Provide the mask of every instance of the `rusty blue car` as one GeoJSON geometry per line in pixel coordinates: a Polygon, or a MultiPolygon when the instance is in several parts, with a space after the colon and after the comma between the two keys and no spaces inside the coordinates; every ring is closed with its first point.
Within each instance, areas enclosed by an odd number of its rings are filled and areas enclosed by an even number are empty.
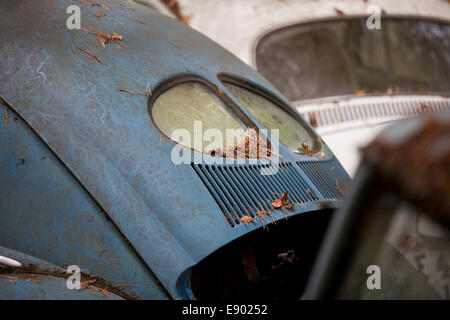
{"type": "Polygon", "coordinates": [[[301,295],[332,212],[341,205],[349,177],[339,162],[314,129],[270,83],[222,47],[175,19],[165,16],[138,2],[113,0],[54,1],[34,0],[5,1],[0,0],[0,113],[0,299],[218,299],[243,298],[298,299],[301,295]],[[266,157],[252,156],[229,158],[216,144],[208,150],[194,141],[173,138],[177,128],[190,137],[198,136],[196,122],[202,125],[203,139],[209,129],[256,131],[269,150],[266,157]]]}

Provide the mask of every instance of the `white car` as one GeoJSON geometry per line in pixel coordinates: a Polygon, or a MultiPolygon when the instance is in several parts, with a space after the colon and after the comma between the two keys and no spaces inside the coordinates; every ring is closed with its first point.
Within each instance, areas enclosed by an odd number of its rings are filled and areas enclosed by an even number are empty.
{"type": "Polygon", "coordinates": [[[343,164],[349,174],[353,174],[359,162],[359,147],[368,143],[386,124],[415,115],[450,108],[450,3],[440,0],[319,0],[285,0],[281,1],[267,0],[178,0],[184,14],[190,17],[190,26],[207,35],[256,69],[289,98],[299,111],[317,130],[343,164]],[[377,12],[381,13],[380,29],[368,29],[367,24],[368,17],[372,15],[370,22],[375,23],[377,12]]]}

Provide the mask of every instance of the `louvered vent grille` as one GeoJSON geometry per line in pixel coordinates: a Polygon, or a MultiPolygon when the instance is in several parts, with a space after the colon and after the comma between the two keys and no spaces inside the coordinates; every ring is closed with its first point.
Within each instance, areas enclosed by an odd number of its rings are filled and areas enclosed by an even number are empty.
{"type": "MultiPolygon", "coordinates": [[[[222,211],[229,224],[233,227],[241,223],[240,218],[247,216],[255,218],[258,211],[270,210],[272,201],[280,197],[283,192],[289,192],[289,199],[291,203],[300,205],[305,202],[316,201],[324,198],[323,196],[317,195],[313,192],[295,164],[289,163],[285,163],[276,174],[268,175],[262,175],[260,171],[264,168],[274,171],[270,165],[200,165],[192,164],[192,166],[206,186],[222,211]]],[[[316,178],[316,171],[322,172],[317,176],[320,180],[320,184],[316,185],[320,192],[325,192],[326,196],[333,194],[326,188],[335,180],[326,182],[326,177],[322,170],[322,166],[318,160],[315,164],[304,166],[312,172],[312,177],[316,178]],[[315,171],[311,168],[319,166],[315,171]],[[320,188],[323,184],[323,190],[320,188]]],[[[331,161],[330,170],[336,161],[331,161]]],[[[329,198],[340,198],[334,195],[329,198]]],[[[343,170],[339,164],[339,170],[343,170]]],[[[339,179],[342,179],[340,172],[339,179]]]]}
{"type": "Polygon", "coordinates": [[[303,170],[310,180],[313,181],[322,194],[327,199],[342,199],[347,185],[350,179],[346,172],[337,160],[334,159],[329,161],[299,161],[297,163],[303,170]]]}

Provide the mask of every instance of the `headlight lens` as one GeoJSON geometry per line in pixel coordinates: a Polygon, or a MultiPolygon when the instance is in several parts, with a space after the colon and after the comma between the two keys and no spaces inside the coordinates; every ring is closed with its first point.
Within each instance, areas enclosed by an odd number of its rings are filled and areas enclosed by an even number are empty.
{"type": "MultiPolygon", "coordinates": [[[[202,121],[202,132],[204,132],[209,129],[219,129],[222,133],[223,137],[226,137],[226,129],[245,129],[246,127],[232,112],[222,100],[204,85],[198,82],[192,81],[188,81],[170,88],[159,95],[152,107],[152,116],[155,123],[162,132],[170,138],[174,130],[179,129],[185,129],[189,131],[191,136],[190,141],[175,141],[185,146],[193,148],[194,134],[194,121],[202,121]]],[[[216,148],[223,148],[223,145],[219,143],[215,145],[207,141],[203,142],[202,151],[208,152],[216,148]]]]}
{"type": "Polygon", "coordinates": [[[279,141],[288,148],[297,152],[305,153],[318,152],[314,148],[317,144],[314,143],[312,134],[298,121],[294,117],[274,103],[267,99],[245,88],[229,83],[225,83],[225,85],[239,100],[267,129],[279,129],[279,141]]]}

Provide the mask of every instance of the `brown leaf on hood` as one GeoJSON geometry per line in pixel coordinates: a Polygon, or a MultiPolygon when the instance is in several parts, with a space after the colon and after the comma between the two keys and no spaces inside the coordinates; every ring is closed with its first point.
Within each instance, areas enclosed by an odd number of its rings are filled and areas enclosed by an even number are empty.
{"type": "Polygon", "coordinates": [[[96,283],[96,279],[92,279],[94,280],[86,280],[81,282],[80,287],[81,290],[88,288],[89,288],[90,284],[94,283],[95,281],[96,283]]]}
{"type": "Polygon", "coordinates": [[[104,32],[96,30],[90,27],[88,31],[86,28],[82,28],[82,30],[89,33],[97,36],[98,38],[97,39],[100,44],[105,48],[105,44],[111,42],[115,43],[115,45],[117,41],[121,41],[123,40],[123,36],[115,32],[104,32]]]}
{"type": "Polygon", "coordinates": [[[4,113],[5,111],[4,119],[5,123],[8,123],[9,121],[8,113],[7,112],[7,108],[5,104],[4,107],[4,113]]]}
{"type": "Polygon", "coordinates": [[[86,53],[97,60],[99,63],[104,64],[105,64],[102,59],[101,59],[86,49],[79,48],[79,50],[80,50],[86,53]]]}
{"type": "Polygon", "coordinates": [[[284,192],[279,199],[275,199],[275,200],[271,202],[272,206],[276,209],[280,209],[288,204],[289,202],[288,196],[289,192],[284,192]]]}
{"type": "Polygon", "coordinates": [[[93,1],[89,0],[74,0],[76,1],[87,5],[100,7],[106,10],[110,10],[109,9],[107,6],[100,3],[97,3],[93,1]]]}
{"type": "Polygon", "coordinates": [[[253,218],[246,215],[244,215],[244,216],[240,218],[240,222],[241,220],[244,224],[248,225],[247,224],[251,222],[255,222],[257,221],[253,218]]]}

